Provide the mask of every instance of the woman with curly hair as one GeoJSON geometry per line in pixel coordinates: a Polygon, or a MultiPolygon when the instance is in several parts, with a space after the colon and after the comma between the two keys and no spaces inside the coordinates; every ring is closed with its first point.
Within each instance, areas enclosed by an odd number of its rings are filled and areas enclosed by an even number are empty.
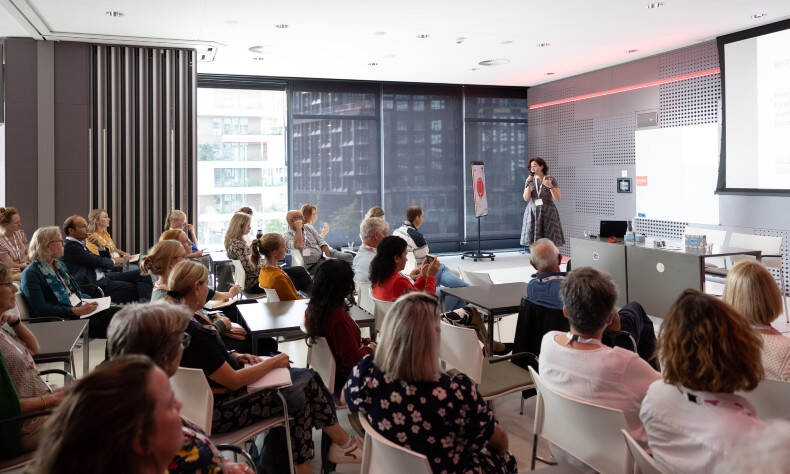
{"type": "Polygon", "coordinates": [[[710,472],[718,458],[763,426],[751,402],[733,392],[753,390],[764,376],[761,355],[762,341],[747,321],[730,306],[714,297],[692,289],[686,289],[671,308],[664,320],[658,341],[658,352],[663,378],[650,386],[642,403],[640,416],[648,436],[648,444],[655,459],[675,472],[710,472]]]}
{"type": "Polygon", "coordinates": [[[361,331],[348,312],[350,305],[354,303],[353,293],[355,288],[353,271],[347,262],[333,259],[323,263],[316,273],[314,279],[312,296],[307,309],[305,325],[312,342],[318,337],[325,337],[336,361],[336,375],[334,393],[339,393],[352,368],[365,356],[374,352],[376,345],[367,338],[361,338],[361,331]]]}

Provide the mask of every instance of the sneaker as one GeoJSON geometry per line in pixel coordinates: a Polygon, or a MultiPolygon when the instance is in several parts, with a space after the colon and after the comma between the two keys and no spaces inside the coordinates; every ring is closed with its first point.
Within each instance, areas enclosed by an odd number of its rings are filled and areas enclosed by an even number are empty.
{"type": "Polygon", "coordinates": [[[332,443],[329,450],[328,457],[329,461],[334,464],[339,464],[350,463],[357,464],[361,463],[363,452],[363,442],[356,436],[351,436],[352,441],[349,447],[343,449],[338,443],[332,443]]]}

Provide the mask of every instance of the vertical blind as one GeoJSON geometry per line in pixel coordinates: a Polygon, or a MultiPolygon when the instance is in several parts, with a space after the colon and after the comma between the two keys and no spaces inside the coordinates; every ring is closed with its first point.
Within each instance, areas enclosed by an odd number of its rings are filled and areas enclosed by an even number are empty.
{"type": "Polygon", "coordinates": [[[189,222],[196,222],[196,59],[194,50],[94,45],[92,49],[91,78],[92,113],[88,139],[90,143],[90,201],[92,208],[106,208],[112,219],[111,228],[115,242],[121,248],[131,252],[144,251],[157,240],[163,229],[165,217],[171,209],[180,209],[187,213],[189,222]]]}

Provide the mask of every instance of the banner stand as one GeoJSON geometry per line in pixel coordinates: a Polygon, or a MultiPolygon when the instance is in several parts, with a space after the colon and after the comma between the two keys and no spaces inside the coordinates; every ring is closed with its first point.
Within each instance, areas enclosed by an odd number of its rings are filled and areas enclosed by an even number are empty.
{"type": "Polygon", "coordinates": [[[489,259],[493,261],[495,258],[494,252],[481,252],[481,217],[488,215],[488,206],[485,186],[484,167],[484,162],[471,162],[472,180],[472,188],[474,197],[475,209],[478,230],[477,251],[467,251],[462,254],[461,259],[470,258],[476,261],[479,259],[489,259]]]}

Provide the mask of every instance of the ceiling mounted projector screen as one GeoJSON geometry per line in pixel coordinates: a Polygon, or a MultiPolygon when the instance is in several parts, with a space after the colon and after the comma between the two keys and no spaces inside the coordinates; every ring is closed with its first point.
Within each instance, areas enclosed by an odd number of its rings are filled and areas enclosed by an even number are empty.
{"type": "Polygon", "coordinates": [[[774,193],[790,193],[790,28],[789,20],[717,38],[721,65],[723,108],[723,129],[718,189],[722,191],[750,191],[774,193]]]}

